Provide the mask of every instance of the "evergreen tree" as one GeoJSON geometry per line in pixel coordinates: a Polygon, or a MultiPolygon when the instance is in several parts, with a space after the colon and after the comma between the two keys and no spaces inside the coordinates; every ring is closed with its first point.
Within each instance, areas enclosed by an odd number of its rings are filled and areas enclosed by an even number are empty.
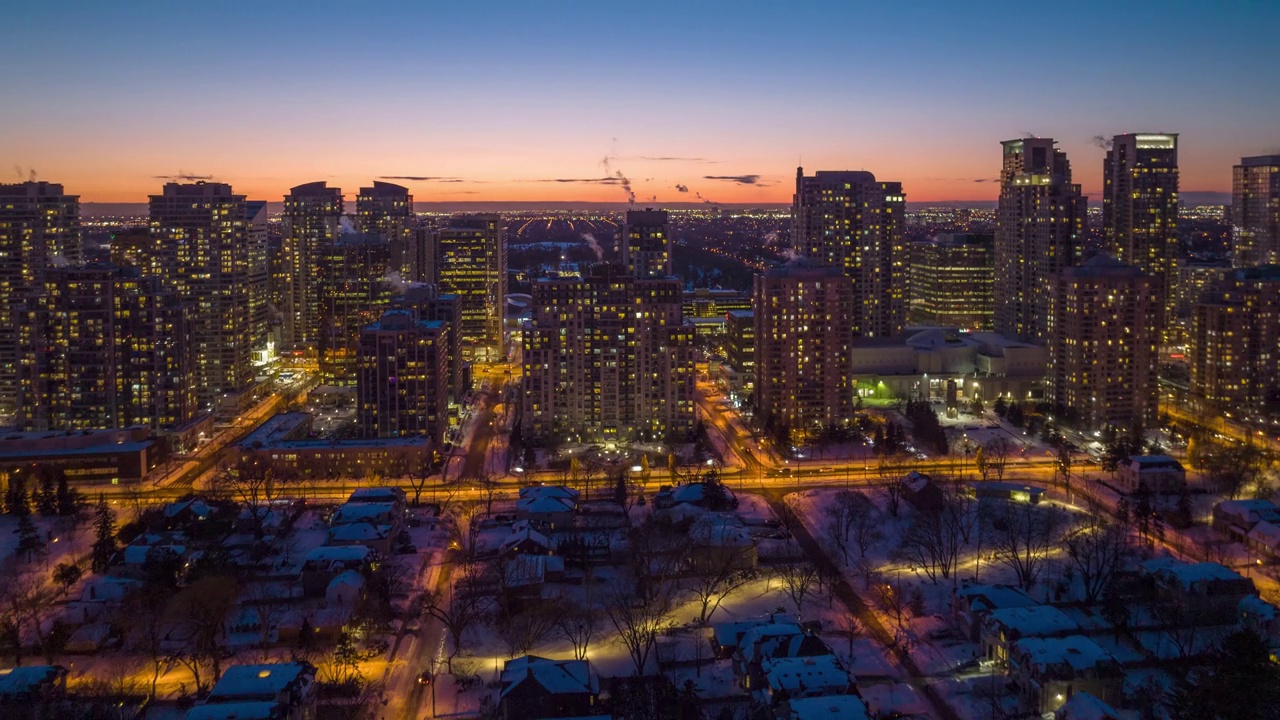
{"type": "Polygon", "coordinates": [[[40,477],[39,486],[34,498],[35,507],[41,516],[49,517],[57,514],[58,509],[55,481],[51,472],[43,472],[40,477]]]}
{"type": "Polygon", "coordinates": [[[25,479],[21,474],[13,473],[9,477],[4,503],[5,512],[16,516],[20,516],[31,513],[25,486],[25,479]]]}
{"type": "Polygon", "coordinates": [[[59,473],[55,491],[57,510],[57,515],[68,516],[76,514],[84,502],[80,492],[69,487],[65,473],[59,473]]]}
{"type": "Polygon", "coordinates": [[[14,531],[18,536],[18,541],[15,552],[20,559],[29,560],[45,548],[45,543],[34,523],[30,514],[26,514],[19,517],[18,527],[14,531]]]}
{"type": "Polygon", "coordinates": [[[108,506],[104,496],[100,495],[95,513],[94,527],[95,531],[95,541],[92,547],[91,558],[92,569],[96,572],[104,572],[109,566],[112,558],[117,550],[115,534],[115,518],[114,513],[108,506]]]}

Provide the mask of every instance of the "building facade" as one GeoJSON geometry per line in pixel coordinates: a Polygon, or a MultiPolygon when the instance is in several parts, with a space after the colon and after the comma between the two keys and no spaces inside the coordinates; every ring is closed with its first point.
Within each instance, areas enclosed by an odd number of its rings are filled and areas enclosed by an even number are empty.
{"type": "Polygon", "coordinates": [[[329,188],[324,181],[295,186],[284,198],[283,228],[281,242],[282,288],[280,292],[284,342],[293,348],[314,348],[318,343],[321,324],[321,289],[320,260],[341,235],[344,203],[340,188],[329,188]]]}
{"type": "Polygon", "coordinates": [[[994,239],[992,235],[969,233],[944,233],[929,241],[910,243],[909,248],[910,257],[909,318],[913,324],[930,326],[953,327],[969,330],[989,330],[993,323],[994,239]]]}
{"type": "Polygon", "coordinates": [[[144,277],[135,269],[102,264],[49,269],[42,293],[28,304],[21,322],[24,349],[21,367],[19,427],[29,431],[125,428],[140,425],[161,431],[183,427],[199,414],[194,382],[195,346],[189,307],[154,277],[144,277]]]}
{"type": "Polygon", "coordinates": [[[646,210],[629,210],[626,214],[621,243],[621,259],[628,273],[639,278],[659,278],[673,276],[672,253],[672,236],[669,215],[665,210],[644,209],[646,210]]]}
{"type": "Polygon", "coordinates": [[[1065,153],[1054,148],[1055,142],[1047,137],[1003,141],[1003,158],[995,240],[995,279],[993,289],[995,330],[1002,335],[1027,342],[1047,343],[1047,317],[1053,300],[1049,279],[1079,261],[1083,238],[1086,204],[1079,185],[1073,184],[1070,165],[1065,153]]]}
{"type": "Polygon", "coordinates": [[[863,171],[819,171],[807,177],[798,167],[792,213],[792,248],[816,262],[841,268],[853,282],[854,302],[850,328],[856,337],[884,337],[901,333],[905,322],[907,275],[907,255],[903,232],[906,202],[900,182],[878,182],[872,173],[863,171]]]}
{"type": "Polygon", "coordinates": [[[1233,202],[1231,210],[1234,239],[1234,263],[1236,267],[1247,267],[1266,264],[1280,264],[1280,155],[1244,157],[1233,169],[1233,202]]]}
{"type": "Polygon", "coordinates": [[[430,437],[437,446],[443,442],[448,416],[450,376],[449,359],[449,325],[441,321],[419,320],[413,312],[405,309],[385,312],[379,321],[362,329],[359,338],[357,401],[357,420],[363,437],[402,437],[420,435],[430,437]]]}
{"type": "Polygon", "coordinates": [[[1157,280],[1158,290],[1164,300],[1162,315],[1157,324],[1166,337],[1176,316],[1178,269],[1179,172],[1177,151],[1178,135],[1169,133],[1116,134],[1104,160],[1103,224],[1104,240],[1112,253],[1123,262],[1134,265],[1157,280]]]}
{"type": "Polygon", "coordinates": [[[499,362],[505,357],[503,324],[506,308],[507,284],[507,259],[505,229],[498,215],[461,215],[450,219],[448,226],[434,232],[431,252],[434,270],[433,282],[439,293],[457,296],[458,318],[456,328],[465,362],[499,362]]]}
{"type": "Polygon", "coordinates": [[[1149,428],[1157,416],[1157,388],[1156,381],[1159,335],[1156,323],[1162,303],[1156,279],[1108,255],[1100,254],[1079,266],[1065,269],[1049,282],[1055,297],[1047,319],[1049,339],[1049,379],[1046,386],[1046,398],[1060,416],[1077,418],[1084,427],[1095,428],[1110,426],[1127,429],[1138,423],[1149,428]]]}
{"type": "Polygon", "coordinates": [[[1251,414],[1269,404],[1280,403],[1280,264],[1237,270],[1228,274],[1194,306],[1188,348],[1192,397],[1206,410],[1227,411],[1238,415],[1251,414]]]}
{"type": "Polygon", "coordinates": [[[321,383],[326,385],[351,386],[356,385],[356,359],[361,328],[377,321],[389,307],[397,288],[389,277],[394,271],[395,258],[390,244],[382,234],[340,234],[335,241],[321,247],[319,299],[318,362],[321,383]]]}
{"type": "Polygon", "coordinates": [[[234,194],[229,184],[207,182],[165,184],[162,194],[150,196],[151,243],[141,264],[144,274],[160,277],[177,291],[179,298],[192,306],[193,334],[196,346],[196,384],[199,401],[207,408],[240,396],[254,383],[252,356],[255,337],[254,320],[255,302],[253,237],[258,233],[257,226],[266,220],[264,210],[246,203],[245,196],[234,194]]]}
{"type": "Polygon", "coordinates": [[[853,412],[853,398],[850,377],[850,326],[856,303],[853,281],[838,266],[824,265],[802,258],[754,277],[755,361],[755,403],[758,420],[772,434],[797,441],[849,420],[853,412]]]}
{"type": "Polygon", "coordinates": [[[621,266],[597,265],[581,278],[540,279],[533,286],[533,320],[523,335],[525,397],[523,430],[526,436],[545,442],[591,442],[645,440],[682,440],[694,429],[694,332],[682,322],[680,281],[673,279],[643,279],[630,276],[621,266]]]}
{"type": "Polygon", "coordinates": [[[21,348],[19,334],[22,307],[30,295],[43,289],[44,272],[58,264],[80,264],[82,257],[82,246],[79,198],[65,193],[62,185],[31,181],[14,184],[0,184],[0,415],[9,416],[17,410],[21,348]]]}
{"type": "Polygon", "coordinates": [[[391,268],[403,281],[422,280],[425,272],[425,249],[417,242],[416,223],[413,207],[413,197],[404,186],[375,180],[372,186],[361,188],[357,197],[355,221],[355,228],[360,233],[381,235],[388,243],[392,259],[391,268]]]}

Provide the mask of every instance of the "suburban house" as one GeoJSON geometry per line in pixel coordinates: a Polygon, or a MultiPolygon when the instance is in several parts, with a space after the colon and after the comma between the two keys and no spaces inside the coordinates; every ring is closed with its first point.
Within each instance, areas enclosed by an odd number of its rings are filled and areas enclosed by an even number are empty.
{"type": "Polygon", "coordinates": [[[1106,702],[1117,700],[1121,697],[1124,673],[1118,661],[1092,640],[1080,634],[1054,638],[1027,638],[1013,644],[1009,657],[1010,678],[1019,691],[1024,702],[1032,712],[1043,714],[1053,713],[1077,692],[1087,692],[1106,702]]]}
{"type": "Polygon", "coordinates": [[[1000,609],[992,611],[983,619],[981,638],[983,657],[1007,664],[1009,651],[1012,645],[1021,639],[1063,636],[1079,632],[1079,624],[1056,607],[1044,605],[1000,609]]]}
{"type": "Polygon", "coordinates": [[[1055,711],[1054,720],[1125,720],[1128,716],[1121,716],[1114,708],[1088,692],[1076,692],[1060,707],[1055,711]]]}
{"type": "Polygon", "coordinates": [[[61,716],[59,710],[66,693],[66,680],[68,672],[64,667],[53,665],[32,665],[0,670],[0,717],[16,720],[34,720],[61,716]]]}
{"type": "Polygon", "coordinates": [[[1267,521],[1263,521],[1256,524],[1248,533],[1245,538],[1245,543],[1248,548],[1258,555],[1273,560],[1280,556],[1280,525],[1267,521]]]}
{"type": "Polygon", "coordinates": [[[1280,508],[1270,501],[1263,499],[1223,501],[1215,506],[1212,513],[1212,527],[1216,531],[1229,536],[1241,542],[1259,522],[1268,522],[1280,526],[1280,508]]]}
{"type": "Polygon", "coordinates": [[[1186,474],[1185,470],[1179,461],[1167,455],[1141,455],[1132,456],[1117,466],[1115,477],[1117,490],[1130,494],[1143,490],[1156,494],[1177,494],[1185,487],[1186,474]]]}
{"type": "Polygon", "coordinates": [[[541,720],[546,718],[589,716],[595,709],[600,689],[599,680],[589,662],[585,660],[571,660],[559,661],[533,656],[523,656],[506,662],[501,675],[501,689],[499,697],[499,715],[504,720],[541,720]]]}
{"type": "Polygon", "coordinates": [[[1189,563],[1170,558],[1158,558],[1141,563],[1139,571],[1142,577],[1154,585],[1155,596],[1167,601],[1172,600],[1180,604],[1183,616],[1190,622],[1201,625],[1230,623],[1236,620],[1240,601],[1246,597],[1258,595],[1253,581],[1220,564],[1211,562],[1189,563]]]}
{"type": "Polygon", "coordinates": [[[726,568],[745,570],[755,567],[758,561],[756,543],[749,531],[739,522],[730,522],[720,516],[704,516],[695,521],[689,531],[689,537],[692,542],[687,554],[687,563],[694,573],[713,573],[726,568]]]}
{"type": "Polygon", "coordinates": [[[934,482],[930,476],[912,470],[900,481],[902,497],[918,511],[922,513],[935,513],[940,510],[944,502],[944,494],[941,488],[934,482]]]}
{"type": "Polygon", "coordinates": [[[1015,608],[1032,606],[1040,604],[1019,587],[1004,585],[967,584],[954,591],[952,599],[952,618],[959,631],[972,642],[980,642],[983,619],[992,611],[1007,608],[1015,608]]]}
{"type": "MultiPolygon", "coordinates": [[[[314,715],[316,699],[315,668],[307,662],[296,662],[249,665],[232,665],[225,670],[206,698],[204,705],[194,717],[202,720],[225,717],[217,710],[208,711],[207,706],[223,706],[223,710],[235,710],[231,706],[241,706],[245,713],[261,713],[267,705],[274,705],[276,716],[286,720],[310,720],[314,715]]],[[[189,712],[187,720],[192,720],[193,716],[189,712]]],[[[243,717],[247,715],[236,714],[232,717],[243,717]]]]}
{"type": "Polygon", "coordinates": [[[779,613],[766,615],[756,619],[734,622],[720,623],[713,626],[712,643],[715,656],[719,659],[726,659],[732,657],[737,650],[740,642],[747,632],[762,625],[780,624],[798,626],[798,622],[793,616],[779,613]]]}
{"type": "Polygon", "coordinates": [[[779,707],[776,715],[779,720],[869,720],[870,716],[866,704],[860,696],[849,694],[799,698],[787,701],[779,707]]]}
{"type": "Polygon", "coordinates": [[[301,578],[304,594],[312,597],[322,595],[332,580],[341,573],[348,570],[355,570],[362,573],[368,572],[376,556],[373,550],[360,544],[352,546],[326,546],[315,548],[308,552],[304,558],[301,571],[301,578]]]}
{"type": "Polygon", "coordinates": [[[761,705],[774,706],[784,701],[800,698],[852,693],[854,685],[848,673],[835,656],[828,654],[815,656],[771,658],[764,659],[761,666],[763,681],[759,687],[750,687],[753,696],[761,705]]]}
{"type": "Polygon", "coordinates": [[[516,515],[518,519],[525,520],[538,527],[553,531],[571,529],[578,503],[578,491],[560,486],[533,486],[521,489],[516,505],[516,515]]]}
{"type": "Polygon", "coordinates": [[[528,521],[518,521],[512,528],[511,534],[504,539],[498,548],[498,554],[505,557],[528,554],[535,555],[551,555],[554,549],[553,544],[547,536],[533,529],[528,521]]]}

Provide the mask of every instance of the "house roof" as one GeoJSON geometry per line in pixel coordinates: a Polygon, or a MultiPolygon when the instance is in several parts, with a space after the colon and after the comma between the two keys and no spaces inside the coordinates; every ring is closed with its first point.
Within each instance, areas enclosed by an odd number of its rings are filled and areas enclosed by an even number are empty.
{"type": "Polygon", "coordinates": [[[542,498],[561,498],[571,500],[577,500],[579,496],[579,491],[564,486],[544,485],[535,485],[521,488],[519,491],[519,498],[523,499],[542,498]]]}
{"type": "Polygon", "coordinates": [[[569,498],[556,496],[537,495],[519,498],[516,504],[517,512],[533,514],[546,514],[572,512],[574,508],[574,501],[569,498]]]}
{"type": "Polygon", "coordinates": [[[599,681],[587,660],[571,660],[557,661],[535,656],[523,656],[506,662],[501,677],[503,685],[500,697],[504,697],[525,682],[530,681],[535,682],[552,694],[590,694],[594,695],[599,693],[599,681]]]}
{"type": "Polygon", "coordinates": [[[1078,624],[1056,607],[1041,605],[996,609],[987,616],[986,623],[991,626],[1002,627],[1023,637],[1037,637],[1079,630],[1078,624]]]}
{"type": "Polygon", "coordinates": [[[816,692],[825,689],[846,687],[850,682],[849,675],[834,655],[822,655],[818,656],[765,659],[762,664],[766,682],[774,692],[783,691],[794,693],[816,692]]]}
{"type": "Polygon", "coordinates": [[[531,541],[544,548],[550,549],[551,545],[549,539],[544,535],[531,528],[526,525],[518,530],[514,530],[513,533],[504,540],[499,547],[500,552],[504,553],[513,548],[526,541],[531,541]]]}
{"type": "Polygon", "coordinates": [[[971,610],[988,610],[1004,608],[1025,607],[1040,604],[1024,591],[1017,587],[1005,585],[984,585],[971,584],[962,587],[956,591],[956,595],[961,598],[969,599],[971,610]]]}
{"type": "Polygon", "coordinates": [[[365,579],[361,574],[353,570],[346,570],[335,576],[329,583],[326,590],[326,593],[340,586],[350,586],[358,589],[365,585],[365,579]]]}
{"type": "Polygon", "coordinates": [[[314,671],[308,664],[299,662],[241,665],[233,665],[227,668],[212,689],[208,701],[213,702],[220,698],[235,699],[274,699],[293,684],[300,681],[307,685],[314,676],[314,671]]]}
{"type": "Polygon", "coordinates": [[[781,614],[771,614],[759,618],[743,621],[721,623],[713,625],[713,635],[718,645],[722,646],[737,645],[743,634],[749,630],[759,626],[782,623],[792,625],[797,625],[797,620],[789,615],[781,614]]]}
{"type": "Polygon", "coordinates": [[[1142,568],[1146,573],[1169,576],[1174,579],[1185,588],[1201,582],[1216,581],[1229,581],[1246,580],[1242,575],[1219,563],[1211,562],[1188,563],[1172,558],[1157,558],[1140,563],[1142,568]]]}
{"type": "Polygon", "coordinates": [[[1115,660],[1112,655],[1092,640],[1082,635],[1071,635],[1063,638],[1027,638],[1017,641],[1014,645],[1014,654],[1024,659],[1030,665],[1043,670],[1064,665],[1076,672],[1085,671],[1115,660]]]}
{"type": "Polygon", "coordinates": [[[387,524],[374,524],[367,521],[333,526],[327,533],[328,541],[355,542],[364,542],[384,539],[391,534],[391,526],[387,524]]]}
{"type": "Polygon", "coordinates": [[[315,548],[308,552],[304,559],[304,563],[321,562],[356,562],[365,560],[372,552],[368,547],[357,546],[325,546],[315,548]]]}
{"type": "Polygon", "coordinates": [[[789,701],[788,705],[789,713],[787,717],[791,720],[867,720],[869,716],[866,704],[857,695],[827,695],[822,697],[800,698],[789,701]]]}
{"type": "Polygon", "coordinates": [[[1183,467],[1179,461],[1172,457],[1165,455],[1142,455],[1138,456],[1131,456],[1128,463],[1132,466],[1136,466],[1139,471],[1172,469],[1183,470],[1183,467]]]}
{"type": "Polygon", "coordinates": [[[331,520],[332,525],[339,525],[360,522],[369,522],[393,517],[396,513],[396,505],[391,502],[358,502],[354,503],[347,503],[340,507],[331,520]]]}
{"type": "Polygon", "coordinates": [[[1121,717],[1115,709],[1095,696],[1087,692],[1080,691],[1073,694],[1055,713],[1055,720],[1120,720],[1121,717]]]}
{"type": "Polygon", "coordinates": [[[0,670],[0,697],[11,697],[23,695],[37,690],[43,685],[55,682],[61,675],[65,675],[67,671],[60,666],[52,665],[17,666],[10,669],[0,670]]]}
{"type": "Polygon", "coordinates": [[[1280,547],[1280,526],[1267,521],[1261,521],[1248,534],[1248,539],[1256,543],[1258,543],[1270,548],[1275,548],[1280,547]]]}
{"type": "Polygon", "coordinates": [[[191,708],[185,716],[185,720],[273,720],[282,719],[287,716],[287,709],[278,703],[267,701],[250,701],[199,705],[191,708]]]}

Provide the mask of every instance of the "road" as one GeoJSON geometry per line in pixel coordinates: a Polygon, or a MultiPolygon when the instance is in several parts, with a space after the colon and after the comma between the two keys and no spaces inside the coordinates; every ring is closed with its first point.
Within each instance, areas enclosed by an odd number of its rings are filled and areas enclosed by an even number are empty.
{"type": "Polygon", "coordinates": [[[479,394],[473,412],[477,413],[477,425],[467,452],[460,476],[462,478],[481,478],[485,476],[485,461],[490,445],[497,432],[494,408],[503,400],[504,382],[501,376],[491,376],[489,380],[479,394]]]}

